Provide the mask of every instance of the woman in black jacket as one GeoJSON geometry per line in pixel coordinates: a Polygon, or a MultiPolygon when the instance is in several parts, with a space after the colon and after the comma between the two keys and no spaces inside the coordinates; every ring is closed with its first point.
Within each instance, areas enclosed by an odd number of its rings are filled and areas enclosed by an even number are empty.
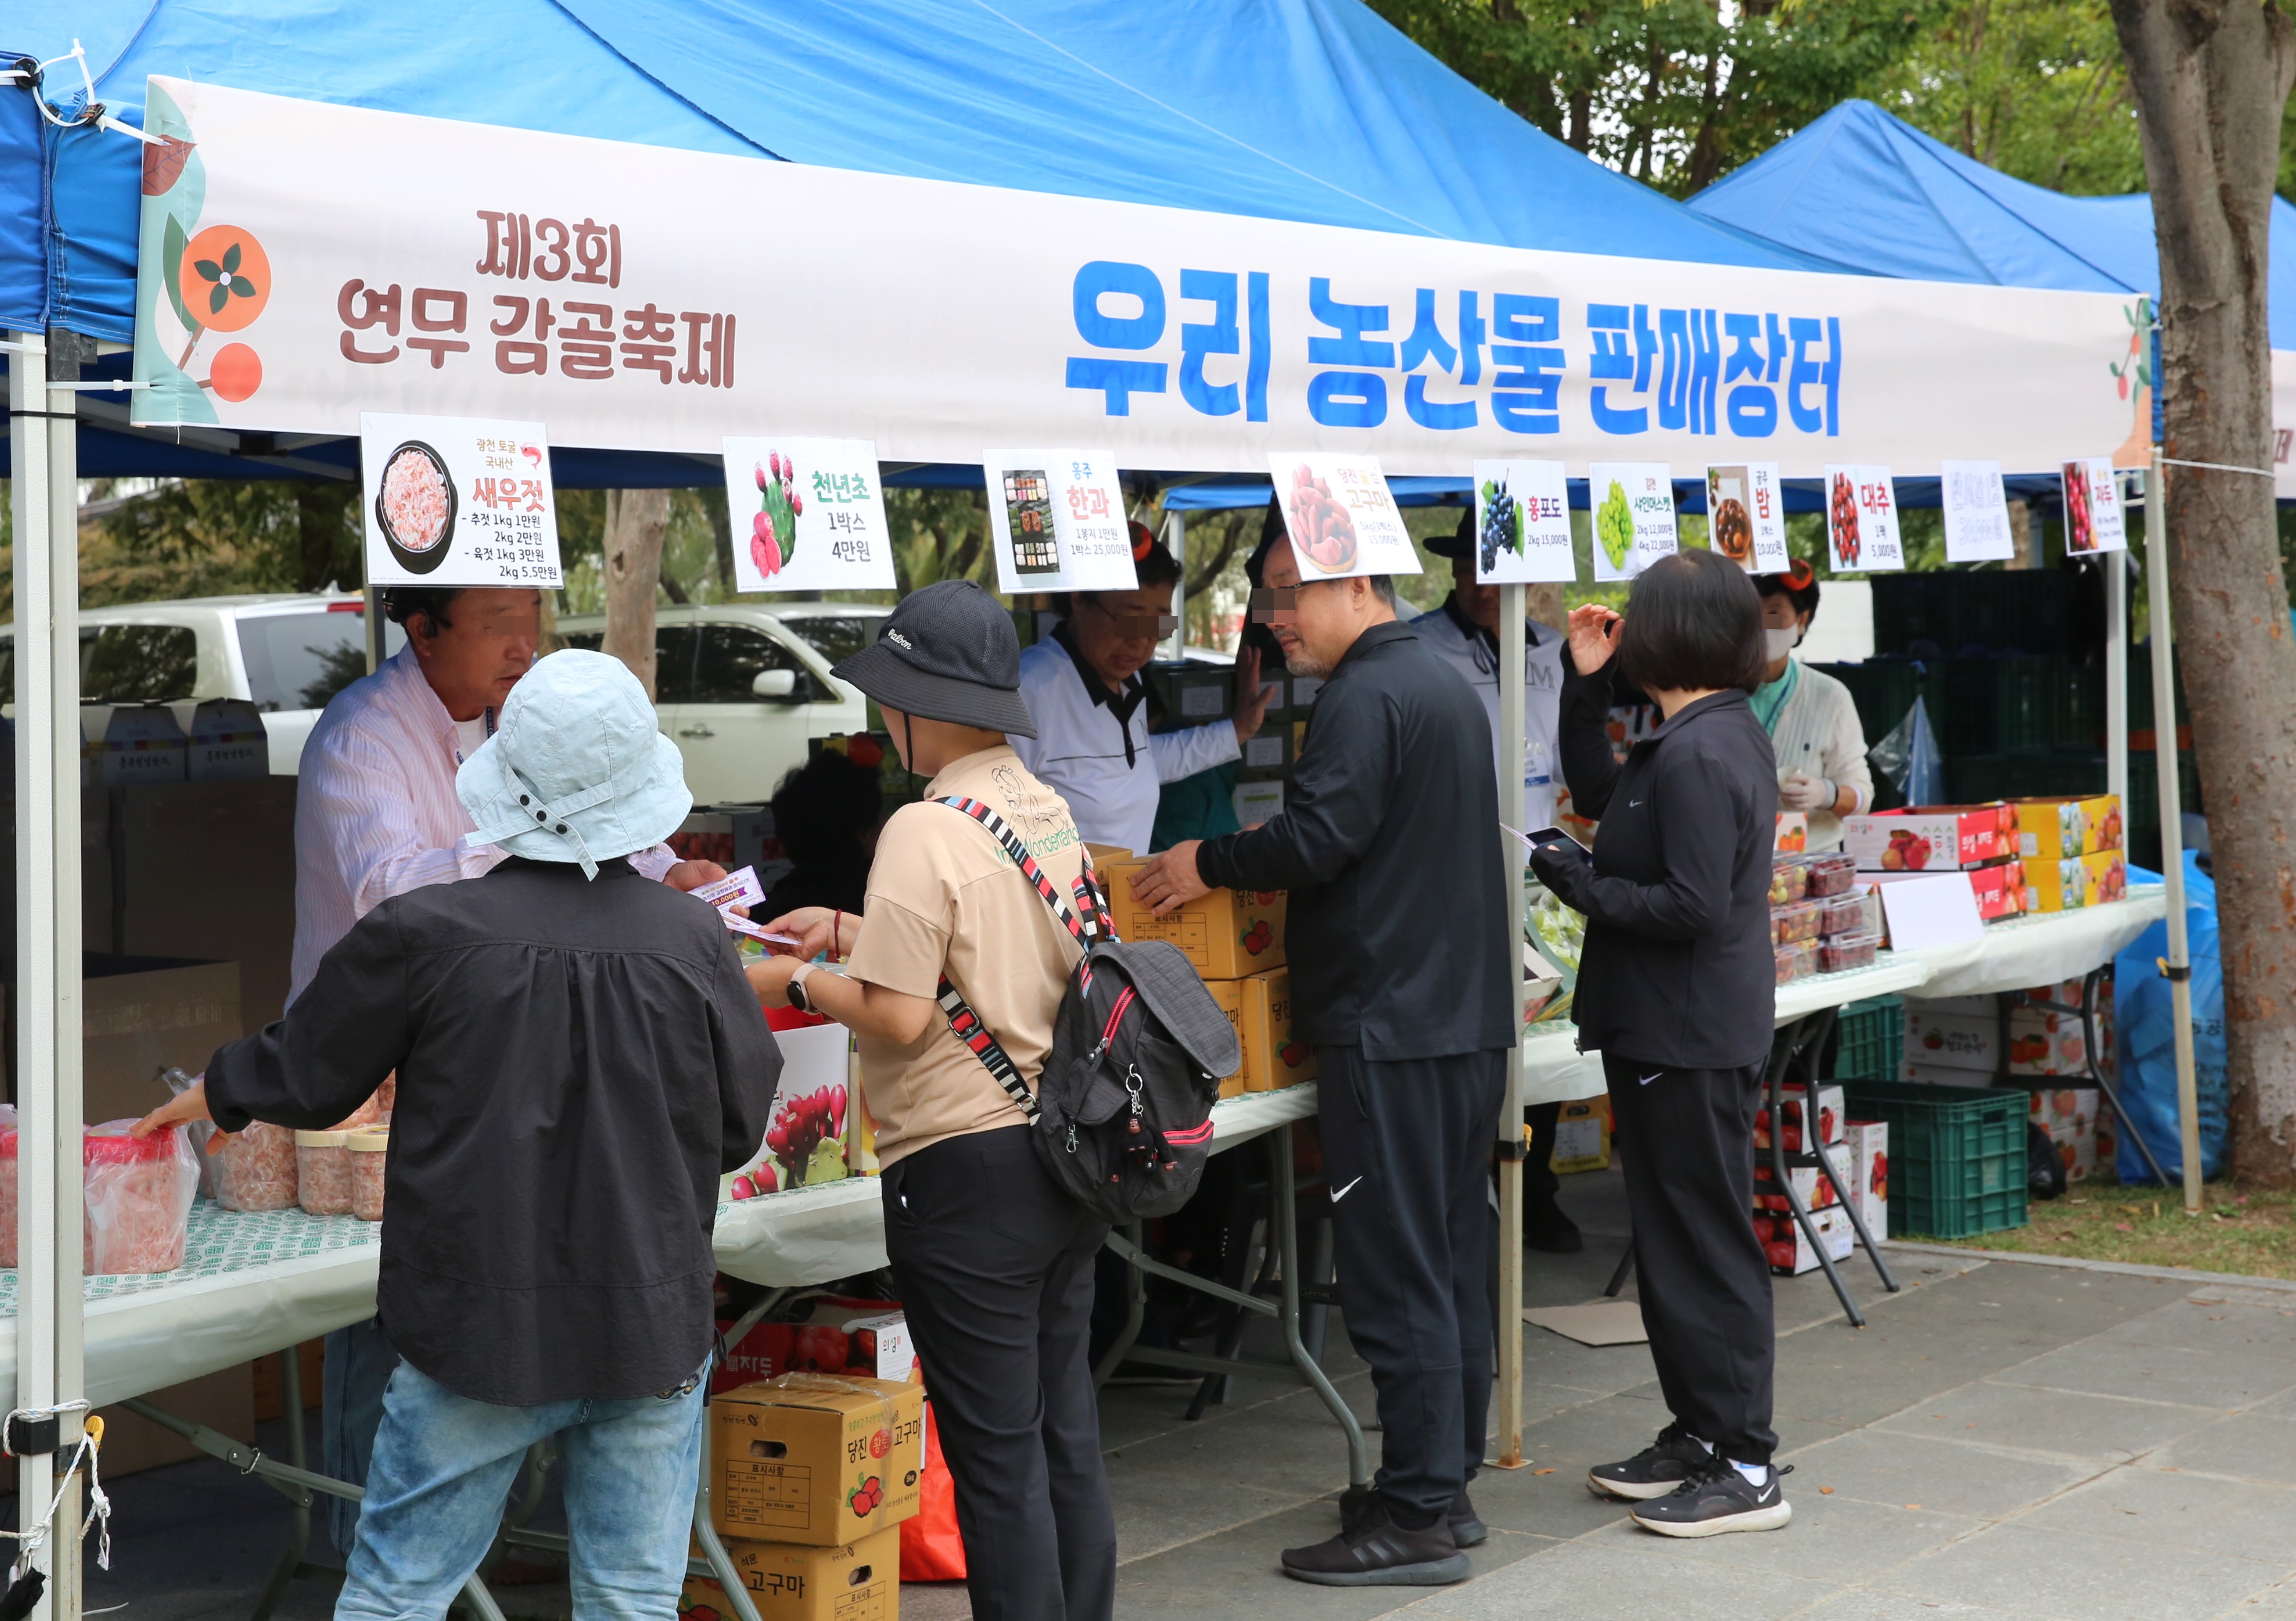
{"type": "Polygon", "coordinates": [[[1572,611],[1558,743],[1574,806],[1601,824],[1590,857],[1564,840],[1535,850],[1531,864],[1541,880],[1588,920],[1575,1003],[1582,1044],[1601,1051],[1621,1147],[1645,1328],[1672,1421],[1640,1455],[1589,1471],[1596,1493],[1636,1502],[1636,1523],[1672,1536],[1780,1528],[1792,1518],[1771,1460],[1774,1322],[1768,1265],[1751,1226],[1754,1111],[1774,1031],[1775,974],[1767,901],[1778,790],[1770,740],[1747,702],[1765,660],[1758,593],[1747,575],[1719,553],[1690,551],[1653,564],[1635,581],[1625,618],[1594,604],[1572,611]],[[1619,765],[1606,736],[1612,672],[1659,705],[1663,723],[1619,765]]]}

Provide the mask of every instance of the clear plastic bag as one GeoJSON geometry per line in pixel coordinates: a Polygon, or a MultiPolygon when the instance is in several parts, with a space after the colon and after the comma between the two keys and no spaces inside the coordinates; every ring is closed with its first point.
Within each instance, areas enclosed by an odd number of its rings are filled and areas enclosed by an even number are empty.
{"type": "Polygon", "coordinates": [[[186,1245],[188,1217],[198,1191],[199,1166],[186,1133],[180,1126],[157,1131],[140,1140],[127,1134],[132,1121],[119,1120],[87,1128],[84,1140],[84,1271],[90,1275],[167,1273],[182,1266],[186,1245]]]}
{"type": "Polygon", "coordinates": [[[250,1212],[291,1208],[297,1205],[299,1186],[296,1135],[292,1128],[256,1121],[239,1133],[225,1135],[223,1147],[210,1158],[214,1195],[218,1205],[226,1210],[250,1212]]]}

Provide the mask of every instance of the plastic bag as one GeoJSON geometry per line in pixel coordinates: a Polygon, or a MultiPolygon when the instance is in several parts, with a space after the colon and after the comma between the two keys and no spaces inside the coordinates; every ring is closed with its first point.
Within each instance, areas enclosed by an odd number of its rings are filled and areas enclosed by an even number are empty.
{"type": "Polygon", "coordinates": [[[210,1159],[215,1199],[222,1208],[234,1211],[269,1211],[294,1208],[298,1202],[299,1186],[295,1134],[292,1128],[256,1121],[236,1134],[226,1134],[223,1147],[210,1159]]]}
{"type": "Polygon", "coordinates": [[[87,1128],[84,1139],[84,1272],[89,1275],[166,1273],[180,1267],[184,1257],[189,1214],[198,1190],[199,1167],[186,1133],[179,1126],[137,1139],[128,1134],[132,1121],[119,1120],[87,1128]]]}
{"type": "Polygon", "coordinates": [[[1924,700],[1918,695],[1900,723],[1868,749],[1868,760],[1888,778],[1908,806],[1943,804],[1947,798],[1941,754],[1926,714],[1924,700]]]}
{"type": "Polygon", "coordinates": [[[2034,1199],[2051,1200],[2062,1195],[2068,1186],[2066,1166],[2048,1132],[2037,1122],[2028,1120],[2028,1193],[2034,1199]]]}
{"type": "Polygon", "coordinates": [[[957,1522],[953,1480],[944,1458],[929,1398],[925,1405],[923,1465],[920,1485],[920,1502],[917,1512],[900,1525],[900,1578],[905,1582],[964,1580],[967,1571],[964,1551],[957,1522]]]}
{"type": "MultiPolygon", "coordinates": [[[[199,1167],[199,1196],[213,1199],[217,1197],[214,1178],[213,1157],[205,1151],[216,1128],[211,1121],[191,1121],[184,1126],[199,1167]]],[[[175,1096],[180,1096],[193,1086],[204,1082],[204,1071],[195,1077],[187,1074],[179,1068],[171,1067],[162,1071],[160,1077],[175,1096]]]]}
{"type": "MultiPolygon", "coordinates": [[[[2171,987],[2158,967],[2168,950],[2166,920],[2151,925],[2115,959],[2114,984],[2120,1098],[2125,1112],[2117,1153],[2118,1175],[2125,1183],[2150,1183],[2154,1179],[2133,1138],[2138,1132],[2169,1177],[2182,1177],[2182,1166],[2171,987]]],[[[2223,983],[2214,882],[2199,866],[2196,852],[2184,854],[2192,1017],[2202,1176],[2216,1176],[2224,1164],[2228,1137],[2228,1087],[2223,983]]]]}

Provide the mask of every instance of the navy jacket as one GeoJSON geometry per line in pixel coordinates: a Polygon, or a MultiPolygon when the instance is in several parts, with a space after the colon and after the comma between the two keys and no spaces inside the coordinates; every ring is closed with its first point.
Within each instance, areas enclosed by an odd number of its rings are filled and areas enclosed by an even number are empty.
{"type": "Polygon", "coordinates": [[[1402,623],[1368,628],[1342,659],[1319,692],[1283,812],[1262,825],[1200,845],[1198,873],[1213,887],[1289,890],[1286,933],[1296,1034],[1316,1045],[1359,1045],[1373,1061],[1430,1058],[1511,1047],[1515,1035],[1510,967],[1519,973],[1518,928],[1506,905],[1489,726],[1480,703],[1465,681],[1402,623]]]}

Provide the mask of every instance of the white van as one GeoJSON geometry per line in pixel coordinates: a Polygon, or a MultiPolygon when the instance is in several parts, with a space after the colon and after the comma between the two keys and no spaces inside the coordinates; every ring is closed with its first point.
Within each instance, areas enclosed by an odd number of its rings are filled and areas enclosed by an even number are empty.
{"type": "MultiPolygon", "coordinates": [[[[687,784],[698,804],[759,803],[768,800],[786,773],[805,764],[808,739],[867,729],[866,698],[829,675],[830,666],[870,643],[888,608],[825,602],[764,605],[740,602],[663,607],[657,610],[657,705],[662,730],[676,742],[684,757],[687,784]]],[[[598,649],[605,629],[603,615],[562,618],[559,630],[570,645],[598,649]]]]}
{"type": "MultiPolygon", "coordinates": [[[[208,698],[250,700],[264,716],[272,774],[296,774],[303,746],[325,704],[336,692],[365,674],[364,598],[349,594],[274,594],[214,597],[86,609],[79,614],[80,676],[84,725],[91,741],[99,740],[111,705],[155,702],[176,705],[178,724],[188,725],[192,707],[208,698]]],[[[0,692],[12,698],[4,712],[13,717],[13,626],[0,626],[0,692]]],[[[393,653],[405,643],[402,630],[386,626],[386,646],[393,653]]]]}

